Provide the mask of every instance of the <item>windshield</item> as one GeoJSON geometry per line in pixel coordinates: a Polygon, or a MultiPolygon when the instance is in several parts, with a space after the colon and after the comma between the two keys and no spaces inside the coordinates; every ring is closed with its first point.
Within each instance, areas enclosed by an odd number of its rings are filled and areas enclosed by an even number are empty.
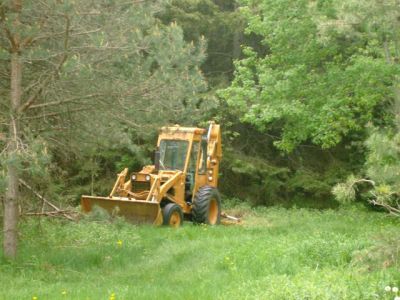
{"type": "Polygon", "coordinates": [[[176,140],[161,140],[159,150],[160,148],[160,170],[181,170],[183,171],[185,164],[186,157],[188,148],[188,141],[176,140]]]}

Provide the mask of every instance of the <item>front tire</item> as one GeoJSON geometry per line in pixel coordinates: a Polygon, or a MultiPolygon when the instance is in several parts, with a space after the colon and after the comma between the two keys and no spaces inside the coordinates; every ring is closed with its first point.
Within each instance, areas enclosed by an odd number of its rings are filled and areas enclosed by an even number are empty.
{"type": "Polygon", "coordinates": [[[181,226],[183,222],[183,214],[182,210],[180,206],[174,203],[169,203],[162,209],[163,215],[163,225],[169,226],[175,228],[177,228],[181,226]]]}
{"type": "Polygon", "coordinates": [[[202,223],[210,225],[216,225],[220,224],[221,204],[220,196],[218,191],[216,188],[209,186],[202,186],[198,191],[195,196],[193,205],[192,209],[193,223],[202,223]]]}

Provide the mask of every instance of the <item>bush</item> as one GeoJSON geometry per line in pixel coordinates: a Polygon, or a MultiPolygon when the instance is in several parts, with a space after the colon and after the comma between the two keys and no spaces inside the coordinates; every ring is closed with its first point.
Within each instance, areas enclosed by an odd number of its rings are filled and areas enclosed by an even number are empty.
{"type": "Polygon", "coordinates": [[[368,183],[370,187],[367,194],[367,198],[370,203],[384,208],[390,213],[400,217],[400,135],[399,133],[393,134],[386,132],[374,131],[366,142],[368,152],[365,167],[365,177],[361,176],[357,178],[353,175],[349,176],[346,182],[337,184],[332,190],[332,192],[338,201],[342,203],[348,203],[355,200],[359,189],[359,185],[363,183],[368,183]]]}

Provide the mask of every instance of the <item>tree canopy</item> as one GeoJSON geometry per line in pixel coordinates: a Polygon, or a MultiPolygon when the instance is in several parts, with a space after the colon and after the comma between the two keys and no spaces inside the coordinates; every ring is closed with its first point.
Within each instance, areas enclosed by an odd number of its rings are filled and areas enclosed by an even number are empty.
{"type": "Polygon", "coordinates": [[[243,48],[245,58],[236,62],[235,77],[230,87],[220,93],[231,107],[237,110],[243,122],[253,124],[262,131],[278,127],[280,131],[280,138],[274,144],[280,149],[290,152],[300,144],[310,142],[323,148],[330,148],[341,142],[343,138],[353,133],[363,131],[366,124],[370,122],[382,124],[387,121],[385,108],[392,102],[394,95],[393,90],[395,77],[399,70],[398,65],[389,60],[387,52],[396,51],[388,46],[396,41],[385,30],[394,35],[395,18],[387,19],[378,14],[380,5],[390,10],[379,1],[366,5],[362,0],[344,4],[339,1],[323,1],[311,2],[306,0],[290,1],[266,1],[245,1],[241,10],[248,20],[247,33],[254,33],[263,37],[262,42],[269,50],[266,55],[260,55],[250,47],[243,48]],[[360,18],[359,14],[361,9],[364,10],[360,18]]]}

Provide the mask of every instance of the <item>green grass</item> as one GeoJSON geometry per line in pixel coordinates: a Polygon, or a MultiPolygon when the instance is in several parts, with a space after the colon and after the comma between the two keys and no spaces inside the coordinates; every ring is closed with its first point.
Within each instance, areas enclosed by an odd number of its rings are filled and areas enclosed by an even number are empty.
{"type": "Polygon", "coordinates": [[[178,230],[145,226],[134,226],[118,221],[111,224],[83,221],[77,223],[44,219],[40,223],[34,219],[23,220],[21,224],[21,241],[18,259],[14,262],[0,261],[0,299],[59,299],[109,299],[113,292],[117,299],[393,299],[395,294],[383,292],[385,286],[400,285],[399,261],[389,240],[399,232],[400,222],[381,213],[371,212],[361,209],[347,209],[321,211],[300,209],[266,208],[253,209],[242,207],[231,210],[245,214],[243,225],[213,227],[205,226],[194,226],[188,222],[178,230]]]}

